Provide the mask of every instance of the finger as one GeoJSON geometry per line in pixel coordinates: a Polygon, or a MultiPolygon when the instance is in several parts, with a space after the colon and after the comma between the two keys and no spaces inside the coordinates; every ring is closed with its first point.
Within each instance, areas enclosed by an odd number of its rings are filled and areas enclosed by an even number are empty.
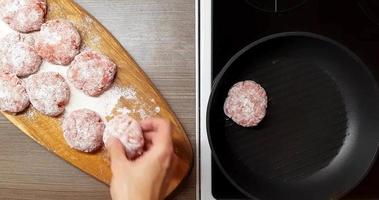
{"type": "Polygon", "coordinates": [[[127,159],[124,148],[120,141],[117,139],[113,137],[110,137],[105,145],[109,153],[110,157],[112,172],[119,170],[120,170],[125,167],[125,163],[126,165],[129,161],[127,159]]]}
{"type": "Polygon", "coordinates": [[[171,136],[169,132],[166,134],[167,133],[157,132],[147,132],[146,134],[145,132],[146,144],[146,148],[149,152],[151,150],[155,151],[167,149],[171,148],[172,144],[172,141],[171,136]]]}
{"type": "Polygon", "coordinates": [[[148,140],[145,139],[144,147],[144,151],[148,151],[151,147],[152,146],[152,142],[148,140]]]}
{"type": "Polygon", "coordinates": [[[153,128],[153,124],[152,120],[154,119],[149,118],[147,119],[146,119],[142,121],[140,121],[140,124],[141,128],[144,132],[148,131],[152,131],[154,127],[153,128]]]}
{"type": "Polygon", "coordinates": [[[163,200],[167,193],[168,195],[169,183],[170,181],[175,174],[178,160],[177,156],[174,154],[173,154],[171,159],[170,160],[170,164],[168,168],[166,169],[167,173],[165,177],[164,178],[163,183],[161,189],[160,196],[163,200]]]}
{"type": "Polygon", "coordinates": [[[150,119],[149,119],[141,121],[141,125],[142,129],[146,134],[147,139],[152,139],[150,140],[159,139],[163,137],[167,137],[169,135],[170,135],[171,130],[170,124],[168,121],[161,118],[152,118],[150,119]],[[152,132],[158,132],[158,134],[150,133],[152,132]]]}
{"type": "Polygon", "coordinates": [[[170,128],[170,125],[168,121],[164,119],[160,118],[151,118],[144,120],[140,122],[141,127],[144,132],[153,131],[162,131],[170,128]]]}
{"type": "Polygon", "coordinates": [[[144,154],[149,155],[151,154],[155,156],[161,157],[163,158],[171,152],[172,152],[173,147],[171,135],[171,128],[170,123],[166,120],[158,118],[154,118],[156,119],[149,119],[142,121],[142,125],[145,130],[149,130],[144,132],[145,141],[152,144],[144,147],[148,150],[144,154]]]}

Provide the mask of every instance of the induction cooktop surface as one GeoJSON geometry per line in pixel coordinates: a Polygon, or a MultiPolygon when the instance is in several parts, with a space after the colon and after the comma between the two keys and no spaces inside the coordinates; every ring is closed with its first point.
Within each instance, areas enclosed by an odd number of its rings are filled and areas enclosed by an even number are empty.
{"type": "MultiPolygon", "coordinates": [[[[247,45],[263,37],[274,33],[292,31],[302,31],[315,33],[323,35],[333,39],[346,46],[360,57],[373,73],[379,81],[379,0],[373,0],[260,0],[212,0],[212,80],[217,75],[231,57],[241,49],[247,45]]],[[[348,194],[345,199],[379,199],[379,161],[377,161],[370,172],[360,185],[348,194]]],[[[246,199],[223,175],[214,161],[212,161],[212,193],[215,198],[220,199],[246,199]]]]}

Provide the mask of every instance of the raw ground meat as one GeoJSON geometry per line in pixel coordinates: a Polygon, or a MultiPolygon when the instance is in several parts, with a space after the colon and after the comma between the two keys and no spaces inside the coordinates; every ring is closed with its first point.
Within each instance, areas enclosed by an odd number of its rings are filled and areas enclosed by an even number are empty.
{"type": "Polygon", "coordinates": [[[104,145],[111,136],[119,139],[124,146],[126,151],[127,156],[129,159],[133,159],[139,156],[143,153],[144,141],[142,130],[138,122],[134,119],[126,114],[123,114],[116,116],[107,123],[106,126],[103,137],[104,145]]]}
{"type": "Polygon", "coordinates": [[[229,91],[226,99],[224,105],[224,113],[236,123],[242,126],[246,127],[250,127],[258,125],[264,117],[266,113],[267,105],[267,95],[264,89],[260,85],[253,81],[248,80],[237,83],[233,85],[229,91]]]}
{"type": "Polygon", "coordinates": [[[34,74],[25,79],[25,85],[30,101],[35,108],[41,112],[49,116],[57,116],[61,114],[65,109],[65,105],[69,102],[70,96],[70,92],[69,87],[62,76],[58,73],[54,72],[42,72],[40,73],[34,74]]]}
{"type": "Polygon", "coordinates": [[[90,50],[86,50],[75,57],[68,70],[67,74],[68,78],[73,85],[77,88],[81,90],[86,94],[90,96],[98,96],[104,92],[113,82],[116,72],[116,64],[111,61],[108,57],[97,52],[90,50]]]}
{"type": "Polygon", "coordinates": [[[36,72],[39,68],[42,62],[41,57],[37,53],[32,46],[33,42],[31,38],[25,35],[11,33],[2,38],[0,42],[0,48],[1,48],[0,52],[2,67],[3,71],[8,71],[14,73],[18,76],[27,76],[36,72]]]}
{"type": "Polygon", "coordinates": [[[62,65],[68,65],[79,52],[81,42],[81,38],[79,33],[72,23],[66,20],[59,19],[49,21],[42,25],[41,31],[36,34],[35,41],[35,47],[39,55],[50,63],[62,65]]]}
{"type": "Polygon", "coordinates": [[[80,109],[75,111],[74,111],[67,116],[63,121],[63,127],[64,137],[67,143],[71,148],[85,152],[92,152],[100,148],[103,143],[102,138],[105,125],[100,117],[96,112],[86,109],[80,109]]]}
{"type": "Polygon", "coordinates": [[[25,89],[23,85],[21,80],[14,74],[7,72],[0,71],[0,110],[3,111],[11,112],[15,113],[20,112],[27,108],[29,105],[29,100],[25,89]]]}
{"type": "Polygon", "coordinates": [[[44,22],[44,18],[47,10],[46,0],[2,0],[0,4],[1,15],[3,20],[13,29],[20,32],[29,32],[39,30],[41,26],[44,22]]]}
{"type": "Polygon", "coordinates": [[[23,42],[29,45],[29,46],[33,46],[34,44],[34,39],[32,35],[33,34],[24,34],[10,33],[1,38],[0,43],[0,54],[3,58],[4,57],[11,45],[18,42],[23,42]]]}

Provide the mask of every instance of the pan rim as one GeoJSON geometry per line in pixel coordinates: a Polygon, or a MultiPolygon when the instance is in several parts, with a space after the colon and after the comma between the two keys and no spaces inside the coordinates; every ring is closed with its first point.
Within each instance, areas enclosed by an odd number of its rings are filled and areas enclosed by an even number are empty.
{"type": "MultiPolygon", "coordinates": [[[[252,48],[259,45],[271,40],[280,38],[289,37],[303,37],[320,40],[331,44],[337,47],[346,53],[360,65],[364,66],[363,70],[364,69],[370,77],[375,83],[376,88],[378,88],[378,83],[366,64],[362,60],[362,59],[351,50],[344,45],[328,37],[315,33],[299,31],[291,31],[287,32],[282,32],[271,34],[254,41],[243,48],[233,55],[223,67],[221,71],[217,75],[212,83],[211,90],[208,100],[207,108],[206,125],[208,138],[208,142],[210,146],[213,157],[217,165],[223,174],[234,187],[247,197],[254,200],[260,200],[255,196],[241,187],[230,175],[221,163],[220,159],[216,153],[212,142],[212,138],[210,132],[210,127],[209,123],[210,119],[210,108],[214,98],[215,89],[226,72],[237,59],[252,48]]],[[[369,158],[368,167],[361,174],[359,178],[357,179],[355,184],[351,185],[351,187],[345,190],[338,193],[338,197],[341,197],[346,194],[357,186],[369,172],[373,165],[373,163],[376,159],[378,152],[376,147],[374,152],[373,150],[372,156],[369,158]]],[[[377,141],[377,147],[377,148],[379,144],[377,141]]]]}

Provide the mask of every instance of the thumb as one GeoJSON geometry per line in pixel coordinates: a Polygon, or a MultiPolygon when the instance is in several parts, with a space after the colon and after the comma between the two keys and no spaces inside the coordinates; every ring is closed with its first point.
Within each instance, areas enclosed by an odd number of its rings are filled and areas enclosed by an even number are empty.
{"type": "Polygon", "coordinates": [[[113,137],[110,137],[106,143],[106,145],[105,145],[108,151],[110,156],[111,166],[112,173],[114,173],[120,170],[125,170],[125,168],[129,161],[127,160],[125,152],[124,147],[118,139],[113,137]]]}

